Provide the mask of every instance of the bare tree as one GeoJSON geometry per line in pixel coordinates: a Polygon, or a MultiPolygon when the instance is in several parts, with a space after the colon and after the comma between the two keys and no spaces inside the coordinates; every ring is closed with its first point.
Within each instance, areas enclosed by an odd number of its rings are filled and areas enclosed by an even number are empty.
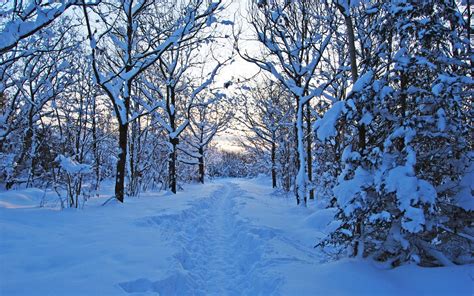
{"type": "Polygon", "coordinates": [[[217,134],[225,130],[229,125],[234,113],[234,107],[231,99],[221,94],[204,93],[198,96],[190,113],[190,123],[187,135],[185,137],[185,146],[178,148],[186,155],[180,161],[190,164],[196,164],[195,162],[197,159],[199,179],[199,183],[204,183],[205,175],[205,157],[208,146],[217,134]],[[190,157],[191,161],[188,160],[190,157]]]}
{"type": "Polygon", "coordinates": [[[283,130],[292,125],[292,117],[295,115],[291,112],[293,108],[292,104],[285,98],[289,95],[284,88],[277,82],[265,78],[265,80],[259,82],[253,87],[245,87],[240,95],[243,99],[241,105],[239,115],[237,119],[245,129],[243,130],[246,134],[246,140],[266,149],[270,153],[272,184],[273,189],[277,187],[277,174],[278,168],[277,153],[280,148],[283,130]]]}
{"type": "Polygon", "coordinates": [[[34,38],[30,42],[34,43],[37,48],[42,48],[42,52],[35,52],[15,62],[5,73],[2,85],[7,101],[0,124],[2,131],[0,135],[0,142],[5,142],[13,131],[20,132],[19,136],[21,140],[20,151],[12,163],[10,172],[6,175],[6,187],[10,188],[14,183],[26,182],[28,186],[32,185],[35,178],[35,171],[38,167],[38,151],[42,142],[37,133],[37,126],[45,124],[42,120],[46,111],[44,107],[55,98],[65,91],[67,87],[74,83],[75,68],[71,66],[74,51],[78,50],[78,45],[70,26],[60,24],[50,29],[53,38],[40,39],[34,38]],[[23,170],[27,170],[27,177],[23,180],[17,178],[23,170]]]}
{"type": "MultiPolygon", "coordinates": [[[[99,4],[100,0],[92,0],[88,1],[82,0],[74,0],[52,1],[43,0],[29,1],[18,1],[6,1],[0,4],[0,20],[2,20],[2,31],[0,34],[0,54],[6,53],[15,48],[21,40],[25,39],[35,34],[50,25],[53,21],[59,17],[68,9],[72,6],[80,5],[85,6],[91,6],[99,4]]],[[[29,49],[31,53],[32,48],[29,49]]]]}
{"type": "Polygon", "coordinates": [[[296,108],[297,153],[299,164],[299,169],[296,177],[295,186],[297,204],[306,205],[307,189],[307,168],[304,141],[304,130],[303,126],[304,116],[303,108],[312,98],[321,94],[327,84],[315,85],[316,70],[323,54],[329,43],[332,35],[331,16],[332,7],[326,2],[296,1],[272,1],[252,3],[249,11],[250,17],[249,21],[258,41],[264,48],[264,55],[260,57],[255,57],[239,49],[237,50],[245,60],[255,64],[264,70],[272,74],[294,97],[296,108]]]}
{"type": "MultiPolygon", "coordinates": [[[[123,203],[124,197],[124,185],[126,169],[127,144],[128,124],[140,116],[136,115],[130,116],[130,106],[132,98],[132,84],[144,71],[157,62],[166,50],[191,38],[208,25],[210,20],[220,6],[221,1],[211,3],[207,5],[205,0],[185,2],[181,7],[172,9],[175,1],[128,1],[122,0],[117,5],[108,2],[91,9],[95,13],[94,17],[102,21],[104,32],[97,33],[91,22],[87,8],[84,5],[84,13],[89,37],[93,70],[96,81],[111,100],[114,112],[118,122],[119,138],[119,152],[115,188],[115,197],[123,203]],[[110,46],[114,46],[112,53],[105,50],[110,46]],[[169,11],[176,11],[175,15],[169,11]]],[[[151,109],[143,112],[151,112],[156,108],[151,109]]]]}

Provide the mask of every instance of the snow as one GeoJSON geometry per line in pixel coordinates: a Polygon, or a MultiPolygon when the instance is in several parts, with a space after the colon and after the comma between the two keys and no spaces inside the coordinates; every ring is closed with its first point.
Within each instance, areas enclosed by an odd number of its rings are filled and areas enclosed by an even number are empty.
{"type": "Polygon", "coordinates": [[[370,84],[373,78],[374,74],[372,70],[369,70],[360,77],[354,84],[352,88],[352,93],[360,92],[361,91],[370,84]]]}
{"type": "Polygon", "coordinates": [[[319,140],[324,141],[329,138],[337,135],[336,126],[335,126],[340,116],[346,112],[345,101],[339,101],[334,103],[332,107],[324,114],[323,118],[317,120],[313,125],[313,129],[317,131],[317,136],[319,140]]]}
{"type": "Polygon", "coordinates": [[[422,208],[412,206],[417,205],[422,202],[430,206],[434,204],[436,197],[436,191],[430,183],[422,179],[418,179],[415,175],[413,167],[409,165],[397,166],[389,171],[385,181],[385,187],[387,192],[396,192],[397,199],[399,204],[399,208],[403,211],[403,217],[402,224],[403,228],[410,232],[415,233],[422,231],[425,224],[425,215],[422,208]]]}
{"type": "Polygon", "coordinates": [[[410,166],[397,166],[389,171],[388,175],[385,181],[386,187],[387,192],[396,192],[400,203],[400,208],[405,211],[416,198],[414,193],[417,191],[417,179],[415,176],[413,168],[410,166]]]}
{"type": "Polygon", "coordinates": [[[0,52],[18,43],[23,38],[33,32],[43,27],[60,15],[70,6],[76,1],[74,0],[67,1],[64,1],[59,5],[46,8],[42,7],[34,2],[30,2],[30,8],[24,11],[30,11],[33,16],[36,10],[36,17],[25,20],[17,19],[9,21],[5,21],[4,27],[0,35],[0,52]]]}
{"type": "Polygon", "coordinates": [[[439,96],[441,93],[443,89],[443,83],[439,83],[435,85],[432,88],[432,92],[435,96],[439,96]]]}
{"type": "Polygon", "coordinates": [[[387,149],[388,148],[392,145],[392,140],[399,137],[403,137],[404,139],[404,144],[407,145],[411,142],[414,137],[415,137],[416,133],[414,129],[407,127],[403,126],[399,127],[386,139],[384,143],[384,147],[387,149]]]}
{"type": "Polygon", "coordinates": [[[70,158],[63,155],[58,155],[55,160],[55,161],[59,162],[60,165],[62,169],[63,169],[68,173],[73,174],[84,173],[86,174],[91,172],[92,171],[92,167],[90,165],[77,163],[77,162],[70,158]]]}
{"type": "MultiPolygon", "coordinates": [[[[472,265],[437,268],[422,268],[412,264],[393,269],[387,269],[379,263],[366,259],[348,259],[332,261],[313,247],[330,226],[334,226],[336,209],[324,209],[316,202],[310,203],[308,208],[296,206],[293,199],[274,192],[269,178],[260,176],[256,179],[222,179],[203,185],[188,185],[176,195],[160,192],[143,193],[140,198],[128,198],[124,204],[112,203],[101,206],[113,187],[105,186],[101,196],[88,201],[82,210],[71,209],[60,211],[35,205],[45,192],[37,189],[17,190],[0,193],[0,279],[0,295],[252,295],[472,295],[472,265]]],[[[46,194],[52,198],[52,192],[46,194]]]]}
{"type": "Polygon", "coordinates": [[[360,123],[365,125],[367,126],[371,123],[373,119],[373,115],[369,112],[365,112],[363,116],[360,121],[360,123]]]}
{"type": "Polygon", "coordinates": [[[304,219],[305,225],[310,228],[318,229],[324,232],[326,232],[327,229],[331,223],[335,218],[335,216],[338,212],[337,208],[328,208],[326,209],[320,209],[311,214],[304,219]]]}
{"type": "Polygon", "coordinates": [[[437,112],[437,127],[440,132],[441,132],[445,131],[446,127],[446,114],[443,108],[439,108],[437,112]]]}
{"type": "Polygon", "coordinates": [[[404,218],[402,221],[402,225],[404,229],[408,230],[409,232],[416,233],[422,231],[425,223],[425,217],[422,209],[410,206],[409,206],[405,209],[404,218]]]}
{"type": "Polygon", "coordinates": [[[3,192],[1,192],[0,197],[0,208],[16,209],[17,208],[28,208],[37,207],[40,205],[42,198],[48,195],[47,191],[35,188],[27,188],[29,189],[18,190],[14,190],[3,192]]]}
{"type": "Polygon", "coordinates": [[[354,173],[354,177],[349,180],[344,180],[337,185],[333,188],[333,192],[336,198],[339,205],[343,208],[346,215],[350,215],[355,208],[351,203],[354,198],[357,194],[361,193],[364,187],[370,184],[373,178],[369,172],[358,166],[354,173]]]}
{"type": "Polygon", "coordinates": [[[391,220],[391,216],[389,212],[385,211],[382,211],[382,212],[374,214],[373,214],[369,217],[369,221],[373,223],[374,222],[379,220],[382,221],[389,221],[391,220]]]}
{"type": "Polygon", "coordinates": [[[462,208],[467,211],[474,211],[474,198],[472,194],[474,191],[474,163],[471,162],[468,168],[466,174],[462,178],[459,185],[459,192],[455,195],[456,204],[462,208]]]}

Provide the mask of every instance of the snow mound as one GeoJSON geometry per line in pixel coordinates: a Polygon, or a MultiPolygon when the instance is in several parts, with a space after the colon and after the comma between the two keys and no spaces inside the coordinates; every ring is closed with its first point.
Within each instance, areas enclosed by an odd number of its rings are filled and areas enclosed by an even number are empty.
{"type": "Polygon", "coordinates": [[[35,188],[26,188],[28,189],[13,190],[2,192],[0,194],[0,208],[29,208],[38,207],[43,199],[47,197],[47,192],[41,189],[35,188]]]}
{"type": "Polygon", "coordinates": [[[326,209],[322,209],[318,210],[314,213],[305,218],[304,221],[305,226],[309,228],[313,228],[319,231],[324,232],[329,224],[335,219],[335,215],[337,212],[337,208],[330,208],[326,209]]]}

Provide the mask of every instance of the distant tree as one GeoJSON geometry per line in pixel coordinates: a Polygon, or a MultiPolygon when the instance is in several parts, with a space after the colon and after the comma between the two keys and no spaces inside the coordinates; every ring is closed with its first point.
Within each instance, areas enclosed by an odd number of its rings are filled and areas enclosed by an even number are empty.
{"type": "Polygon", "coordinates": [[[270,152],[272,184],[273,189],[277,187],[277,181],[278,177],[277,173],[279,164],[278,157],[278,152],[283,141],[284,132],[289,126],[291,129],[293,118],[293,104],[288,100],[289,95],[283,87],[277,82],[270,80],[264,80],[259,82],[253,87],[244,87],[241,96],[242,97],[240,111],[237,119],[245,129],[243,130],[246,134],[245,137],[247,141],[270,152]]]}
{"type": "Polygon", "coordinates": [[[332,7],[326,2],[292,1],[271,1],[263,3],[252,2],[249,12],[250,17],[249,22],[255,34],[256,39],[265,49],[264,55],[260,57],[254,57],[239,49],[239,53],[245,60],[255,64],[264,70],[272,74],[287,90],[294,97],[296,109],[296,117],[297,151],[299,167],[295,183],[297,204],[306,205],[308,176],[307,172],[306,153],[304,143],[304,107],[313,97],[321,95],[327,84],[323,83],[316,85],[316,70],[332,37],[331,14],[332,7]]]}
{"type": "Polygon", "coordinates": [[[150,74],[145,85],[146,89],[144,93],[147,100],[146,105],[154,105],[159,106],[154,114],[155,118],[162,126],[167,133],[168,139],[168,146],[170,150],[168,160],[168,168],[169,188],[173,193],[177,193],[177,168],[179,140],[185,129],[189,127],[192,109],[199,105],[203,108],[202,102],[197,102],[196,98],[212,84],[219,70],[226,63],[215,60],[212,65],[206,56],[206,61],[200,56],[204,41],[208,39],[213,39],[212,35],[205,34],[203,35],[198,35],[180,44],[171,46],[169,50],[165,53],[160,58],[156,66],[152,68],[161,75],[150,74]],[[196,71],[202,73],[197,77],[193,77],[188,74],[192,71],[196,71]]]}
{"type": "Polygon", "coordinates": [[[184,157],[180,161],[194,165],[197,160],[198,170],[198,179],[200,183],[204,183],[205,175],[205,162],[208,146],[217,134],[225,130],[229,125],[234,115],[234,105],[231,98],[219,93],[215,94],[207,93],[203,93],[196,98],[194,105],[190,113],[190,124],[187,134],[184,138],[186,145],[179,149],[184,153],[184,157]],[[190,161],[185,159],[190,159],[190,161]]]}

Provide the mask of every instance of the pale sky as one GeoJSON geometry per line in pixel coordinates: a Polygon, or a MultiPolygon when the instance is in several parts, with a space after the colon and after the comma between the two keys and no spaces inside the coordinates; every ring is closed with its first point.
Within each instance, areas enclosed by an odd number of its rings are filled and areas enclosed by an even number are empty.
{"type": "MultiPolygon", "coordinates": [[[[238,79],[243,80],[253,76],[260,71],[256,65],[247,62],[238,56],[236,56],[233,63],[223,68],[216,79],[217,83],[224,83],[231,80],[235,81],[238,79]]],[[[225,17],[229,18],[235,22],[235,28],[243,28],[243,38],[239,42],[239,45],[245,47],[245,50],[251,51],[255,51],[256,49],[255,45],[242,40],[247,38],[244,36],[249,34],[249,27],[245,22],[245,18],[247,7],[247,0],[231,0],[229,6],[226,10],[225,17]]],[[[229,128],[228,130],[215,136],[214,143],[221,149],[233,151],[242,151],[236,140],[241,133],[236,130],[229,128]]],[[[226,48],[222,48],[232,53],[232,36],[229,37],[229,42],[226,42],[226,48]]]]}

